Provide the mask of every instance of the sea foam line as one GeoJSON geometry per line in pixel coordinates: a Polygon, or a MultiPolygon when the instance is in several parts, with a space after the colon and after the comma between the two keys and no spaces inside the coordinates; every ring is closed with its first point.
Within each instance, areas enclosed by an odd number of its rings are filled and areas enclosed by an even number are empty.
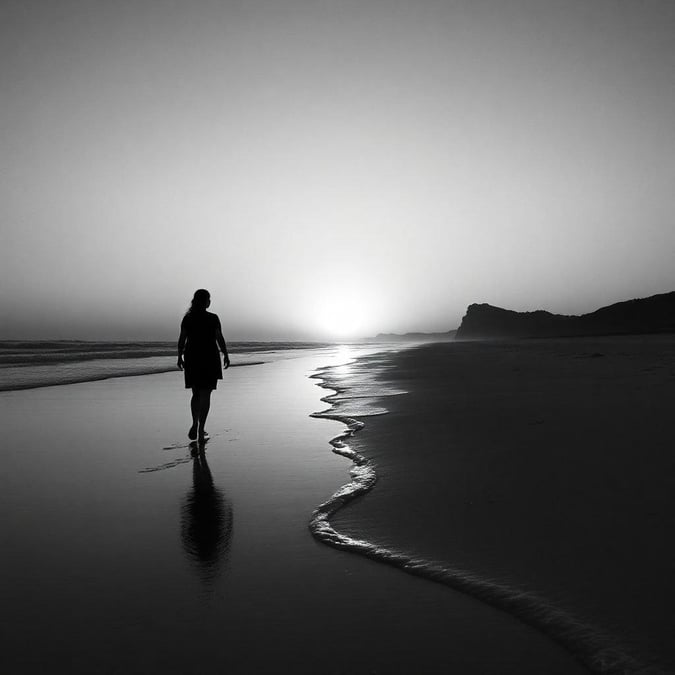
{"type": "Polygon", "coordinates": [[[385,548],[338,532],[330,523],[331,516],[356,498],[372,490],[378,478],[371,461],[349,447],[347,440],[366,425],[361,421],[333,411],[337,397],[348,389],[331,383],[327,374],[333,367],[328,366],[319,369],[310,378],[320,380],[317,386],[335,392],[320,399],[332,408],[309,415],[315,418],[336,420],[346,425],[346,430],[329,441],[334,452],[351,460],[350,476],[352,480],[340,488],[325,502],[318,506],[312,514],[309,525],[312,535],[321,542],[339,549],[350,551],[393,566],[407,573],[437,582],[478,599],[515,617],[541,632],[567,650],[592,673],[607,675],[666,675],[666,671],[656,665],[640,661],[621,647],[607,633],[579,620],[533,593],[438,562],[421,559],[405,553],[385,548]]]}
{"type": "MultiPolygon", "coordinates": [[[[146,366],[137,363],[127,364],[129,370],[109,371],[91,371],[92,367],[98,365],[97,360],[66,364],[53,364],[45,365],[41,364],[33,368],[29,366],[0,366],[0,392],[7,392],[100,381],[112,379],[179,372],[175,364],[151,366],[146,366]],[[60,370],[58,366],[63,366],[70,370],[60,370]]],[[[265,360],[248,362],[231,363],[230,367],[240,367],[264,364],[265,360]]],[[[106,365],[106,360],[100,360],[106,365]]]]}

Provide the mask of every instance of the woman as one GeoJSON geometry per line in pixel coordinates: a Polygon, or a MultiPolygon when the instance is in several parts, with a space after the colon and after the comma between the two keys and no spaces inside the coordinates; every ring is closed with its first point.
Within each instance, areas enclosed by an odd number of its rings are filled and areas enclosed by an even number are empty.
{"type": "Polygon", "coordinates": [[[192,390],[191,408],[193,423],[188,432],[189,439],[204,442],[206,436],[205,423],[209,412],[211,391],[216,389],[218,379],[223,379],[218,348],[223,352],[223,365],[226,370],[230,364],[226,345],[218,316],[206,310],[210,305],[210,293],[204,289],[200,289],[195,292],[190,308],[182,320],[180,336],[178,342],[178,368],[185,371],[185,387],[192,390]]]}

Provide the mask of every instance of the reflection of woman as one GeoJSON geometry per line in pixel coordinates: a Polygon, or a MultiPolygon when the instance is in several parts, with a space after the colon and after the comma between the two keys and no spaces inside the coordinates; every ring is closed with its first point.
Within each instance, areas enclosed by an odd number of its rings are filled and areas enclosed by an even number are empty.
{"type": "Polygon", "coordinates": [[[232,531],[232,512],[230,506],[221,493],[214,485],[204,452],[200,449],[194,452],[193,467],[193,486],[184,503],[182,511],[182,536],[184,548],[188,556],[196,563],[204,580],[209,581],[215,577],[228,550],[232,531]]]}
{"type": "Polygon", "coordinates": [[[178,367],[185,372],[185,387],[192,390],[191,409],[193,423],[188,433],[190,440],[198,439],[203,442],[205,438],[205,423],[209,412],[211,391],[216,389],[218,379],[223,379],[218,348],[223,352],[223,366],[228,369],[230,362],[218,315],[206,311],[210,304],[210,293],[204,289],[200,289],[195,292],[190,308],[181,322],[181,329],[178,345],[178,367]]]}

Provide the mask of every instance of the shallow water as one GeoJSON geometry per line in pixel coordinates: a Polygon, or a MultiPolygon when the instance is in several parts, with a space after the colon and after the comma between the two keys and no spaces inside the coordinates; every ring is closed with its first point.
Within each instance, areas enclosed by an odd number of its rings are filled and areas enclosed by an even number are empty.
{"type": "MultiPolygon", "coordinates": [[[[113,378],[176,371],[176,342],[93,342],[69,341],[0,341],[0,391],[6,391],[91,381],[113,378]]],[[[294,358],[308,350],[327,353],[334,351],[336,347],[317,343],[279,342],[234,342],[227,346],[233,366],[255,365],[287,358],[294,358]]]]}
{"type": "Polygon", "coordinates": [[[188,396],[178,372],[116,379],[0,394],[5,443],[0,481],[2,590],[4,648],[0,655],[2,672],[33,673],[63,670],[73,673],[299,672],[316,673],[422,672],[503,673],[573,673],[581,671],[567,654],[522,624],[473,600],[364,559],[326,547],[313,539],[307,527],[312,511],[348,479],[349,461],[331,452],[329,440],[345,428],[337,421],[310,419],[309,414],[326,407],[319,399],[325,394],[309,376],[322,365],[350,358],[348,352],[328,354],[324,351],[247,368],[230,369],[214,395],[205,455],[193,457],[186,441],[188,396]]]}

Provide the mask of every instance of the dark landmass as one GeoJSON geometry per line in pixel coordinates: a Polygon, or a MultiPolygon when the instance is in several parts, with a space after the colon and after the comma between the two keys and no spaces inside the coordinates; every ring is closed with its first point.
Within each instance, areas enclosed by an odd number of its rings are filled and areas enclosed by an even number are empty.
{"type": "Polygon", "coordinates": [[[381,342],[405,342],[409,341],[418,342],[442,342],[454,340],[457,332],[455,329],[447,332],[437,333],[411,332],[403,334],[391,333],[382,333],[378,334],[373,338],[368,338],[368,341],[381,342]]]}
{"type": "Polygon", "coordinates": [[[541,310],[530,312],[517,312],[485,304],[470,304],[456,335],[457,339],[486,339],[536,337],[559,337],[634,334],[675,333],[675,291],[641,299],[637,299],[616,303],[587,314],[577,316],[559,315],[541,310]]]}

